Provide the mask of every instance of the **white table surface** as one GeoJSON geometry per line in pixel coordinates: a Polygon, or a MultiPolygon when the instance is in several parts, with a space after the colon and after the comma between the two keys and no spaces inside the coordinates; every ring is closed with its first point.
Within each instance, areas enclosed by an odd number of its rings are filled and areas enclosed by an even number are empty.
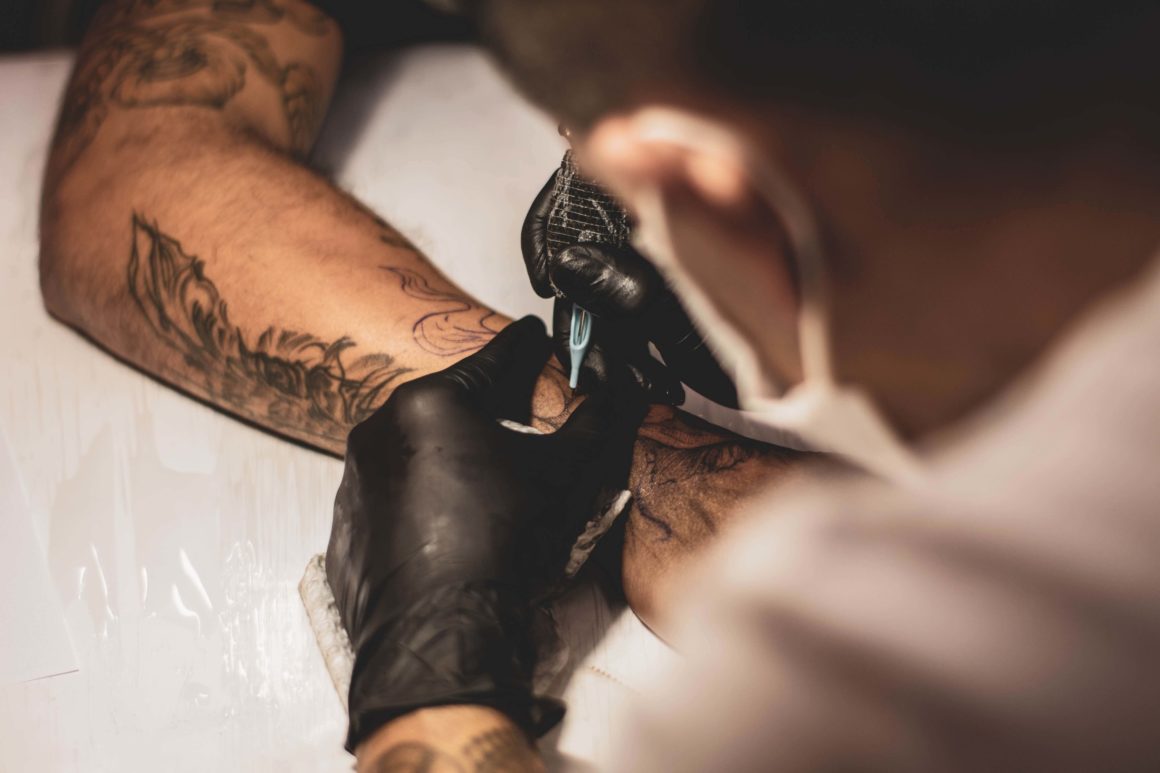
{"type": "MultiPolygon", "coordinates": [[[[350,758],[340,749],[346,722],[309,630],[295,588],[309,557],[325,547],[341,462],[261,433],[165,388],[109,357],[44,313],[37,286],[37,209],[41,172],[58,101],[72,58],[63,52],[0,59],[0,421],[12,442],[80,663],[79,673],[0,688],[0,771],[306,771],[350,769],[350,758]]],[[[518,253],[519,224],[534,194],[558,161],[563,147],[552,122],[521,103],[485,60],[467,48],[428,48],[363,69],[341,89],[316,159],[347,188],[406,232],[453,279],[485,302],[510,314],[547,313],[547,304],[530,293],[518,253]]],[[[610,698],[597,698],[590,709],[571,709],[572,721],[600,728],[610,698]]]]}

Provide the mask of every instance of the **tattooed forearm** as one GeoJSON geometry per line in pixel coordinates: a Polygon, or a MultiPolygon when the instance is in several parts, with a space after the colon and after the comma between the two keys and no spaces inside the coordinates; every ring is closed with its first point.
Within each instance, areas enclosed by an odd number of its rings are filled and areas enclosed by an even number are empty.
{"type": "Polygon", "coordinates": [[[351,358],[348,352],[356,345],[349,337],[327,342],[309,334],[269,327],[253,340],[230,322],[227,304],[197,256],[188,254],[177,240],[161,231],[158,226],[135,214],[132,221],[133,240],[127,272],[128,291],[137,308],[163,343],[181,356],[186,371],[193,377],[176,377],[213,401],[276,430],[341,444],[352,426],[371,414],[410,370],[398,364],[391,355],[380,353],[351,358]]]}
{"type": "Polygon", "coordinates": [[[431,745],[420,742],[404,742],[393,746],[368,767],[359,767],[367,773],[518,773],[540,769],[536,753],[523,735],[513,727],[505,726],[487,730],[472,738],[455,754],[443,752],[431,745]]]}
{"type": "Polygon", "coordinates": [[[283,16],[304,20],[313,17],[296,1],[283,4],[232,2],[196,3],[177,0],[139,1],[131,4],[114,3],[103,21],[96,25],[83,46],[64,99],[55,142],[60,156],[58,167],[61,171],[71,166],[89,146],[112,111],[163,106],[190,106],[221,110],[244,88],[251,71],[278,90],[292,146],[297,152],[307,150],[322,118],[322,92],[315,69],[301,62],[280,63],[264,35],[240,22],[243,17],[245,21],[272,21],[283,16]],[[211,8],[213,16],[163,18],[154,23],[134,15],[143,8],[157,15],[200,7],[211,8]]]}
{"type": "MultiPolygon", "coordinates": [[[[136,307],[165,346],[179,354],[184,367],[180,373],[169,372],[170,379],[188,386],[215,403],[274,430],[340,447],[352,426],[370,415],[400,382],[416,372],[389,354],[381,353],[350,357],[356,343],[346,336],[330,342],[309,334],[271,327],[251,338],[230,321],[227,302],[197,256],[187,252],[179,241],[137,213],[132,218],[132,244],[127,271],[128,292],[136,307]]],[[[503,327],[503,318],[448,287],[442,290],[417,270],[400,267],[383,267],[407,297],[423,304],[412,329],[412,340],[420,349],[453,362],[483,347],[503,327]]],[[[544,371],[535,405],[533,425],[545,432],[562,426],[575,401],[562,370],[553,364],[544,371]]]]}

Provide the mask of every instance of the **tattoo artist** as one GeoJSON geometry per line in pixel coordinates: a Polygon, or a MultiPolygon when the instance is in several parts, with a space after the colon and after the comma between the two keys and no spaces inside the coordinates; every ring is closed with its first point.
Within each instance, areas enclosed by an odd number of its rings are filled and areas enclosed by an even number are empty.
{"type": "MultiPolygon", "coordinates": [[[[876,3],[848,13],[829,3],[482,0],[477,10],[500,60],[527,94],[575,127],[581,160],[635,212],[644,253],[673,285],[735,380],[739,401],[761,421],[789,427],[858,466],[771,493],[691,574],[672,638],[685,660],[623,712],[624,739],[607,764],[612,771],[1067,771],[1160,769],[1155,719],[1160,713],[1160,493],[1154,468],[1160,453],[1160,218],[1154,88],[1160,12],[1153,3],[876,3]]],[[[351,435],[327,567],[356,650],[349,743],[364,770],[537,770],[530,741],[559,717],[559,706],[532,693],[531,611],[560,580],[567,548],[593,504],[615,487],[640,402],[615,352],[595,363],[604,370],[591,399],[555,436],[529,437],[502,428],[495,420],[523,416],[531,377],[551,346],[537,322],[521,321],[464,363],[406,385],[351,435]]],[[[526,257],[537,289],[555,288],[652,339],[675,307],[645,290],[664,284],[636,255],[580,248],[546,264],[537,243],[543,200],[533,210],[526,257]]]]}

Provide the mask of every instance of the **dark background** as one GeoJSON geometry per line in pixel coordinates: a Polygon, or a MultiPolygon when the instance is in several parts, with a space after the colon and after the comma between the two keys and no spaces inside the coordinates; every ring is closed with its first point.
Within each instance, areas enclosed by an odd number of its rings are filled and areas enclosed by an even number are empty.
{"type": "MultiPolygon", "coordinates": [[[[422,0],[312,0],[314,4],[326,11],[340,23],[344,30],[348,52],[369,49],[378,49],[434,40],[451,41],[469,39],[472,33],[469,24],[433,10],[422,0]]],[[[0,0],[0,52],[19,52],[51,47],[76,46],[93,14],[103,0],[0,0]]]]}
{"type": "Polygon", "coordinates": [[[8,52],[33,50],[39,48],[68,46],[77,44],[85,26],[101,0],[0,0],[0,51],[8,52]]]}

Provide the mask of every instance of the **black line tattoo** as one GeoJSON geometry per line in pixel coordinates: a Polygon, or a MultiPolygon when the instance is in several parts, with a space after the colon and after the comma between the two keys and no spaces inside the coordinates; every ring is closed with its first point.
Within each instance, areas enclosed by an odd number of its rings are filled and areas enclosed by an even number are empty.
{"type": "Polygon", "coordinates": [[[133,241],[127,272],[128,289],[134,303],[163,342],[182,357],[186,367],[201,378],[194,384],[215,402],[280,431],[343,443],[351,427],[371,414],[411,369],[401,366],[388,354],[370,354],[351,359],[348,352],[356,343],[347,337],[325,342],[314,335],[269,327],[252,342],[229,320],[227,304],[195,255],[188,255],[178,241],[135,213],[132,222],[133,241]]]}
{"type": "Polygon", "coordinates": [[[673,539],[675,535],[674,527],[665,519],[654,514],[646,501],[639,497],[635,497],[633,504],[633,514],[638,515],[660,532],[656,538],[658,542],[667,542],[673,539]]]}
{"type": "Polygon", "coordinates": [[[439,356],[461,358],[480,349],[500,331],[499,316],[455,291],[433,287],[425,276],[414,270],[398,267],[381,267],[399,279],[402,291],[407,296],[430,306],[432,310],[422,315],[413,325],[412,332],[416,344],[425,351],[439,356]]]}
{"type": "MultiPolygon", "coordinates": [[[[150,24],[107,21],[94,29],[81,51],[63,102],[55,143],[63,156],[57,168],[62,171],[72,166],[90,144],[112,110],[170,106],[190,106],[221,110],[245,87],[247,74],[252,69],[279,91],[293,149],[306,152],[322,119],[321,89],[315,69],[301,62],[279,63],[264,35],[242,24],[214,17],[186,17],[150,24]]],[[[199,5],[175,0],[153,3],[137,0],[143,7],[184,9],[199,5]]],[[[298,4],[276,5],[252,2],[249,6],[287,13],[286,9],[298,4]]],[[[246,2],[205,4],[213,8],[241,8],[246,2]]],[[[225,18],[233,18],[234,11],[224,11],[225,18]]]]}

